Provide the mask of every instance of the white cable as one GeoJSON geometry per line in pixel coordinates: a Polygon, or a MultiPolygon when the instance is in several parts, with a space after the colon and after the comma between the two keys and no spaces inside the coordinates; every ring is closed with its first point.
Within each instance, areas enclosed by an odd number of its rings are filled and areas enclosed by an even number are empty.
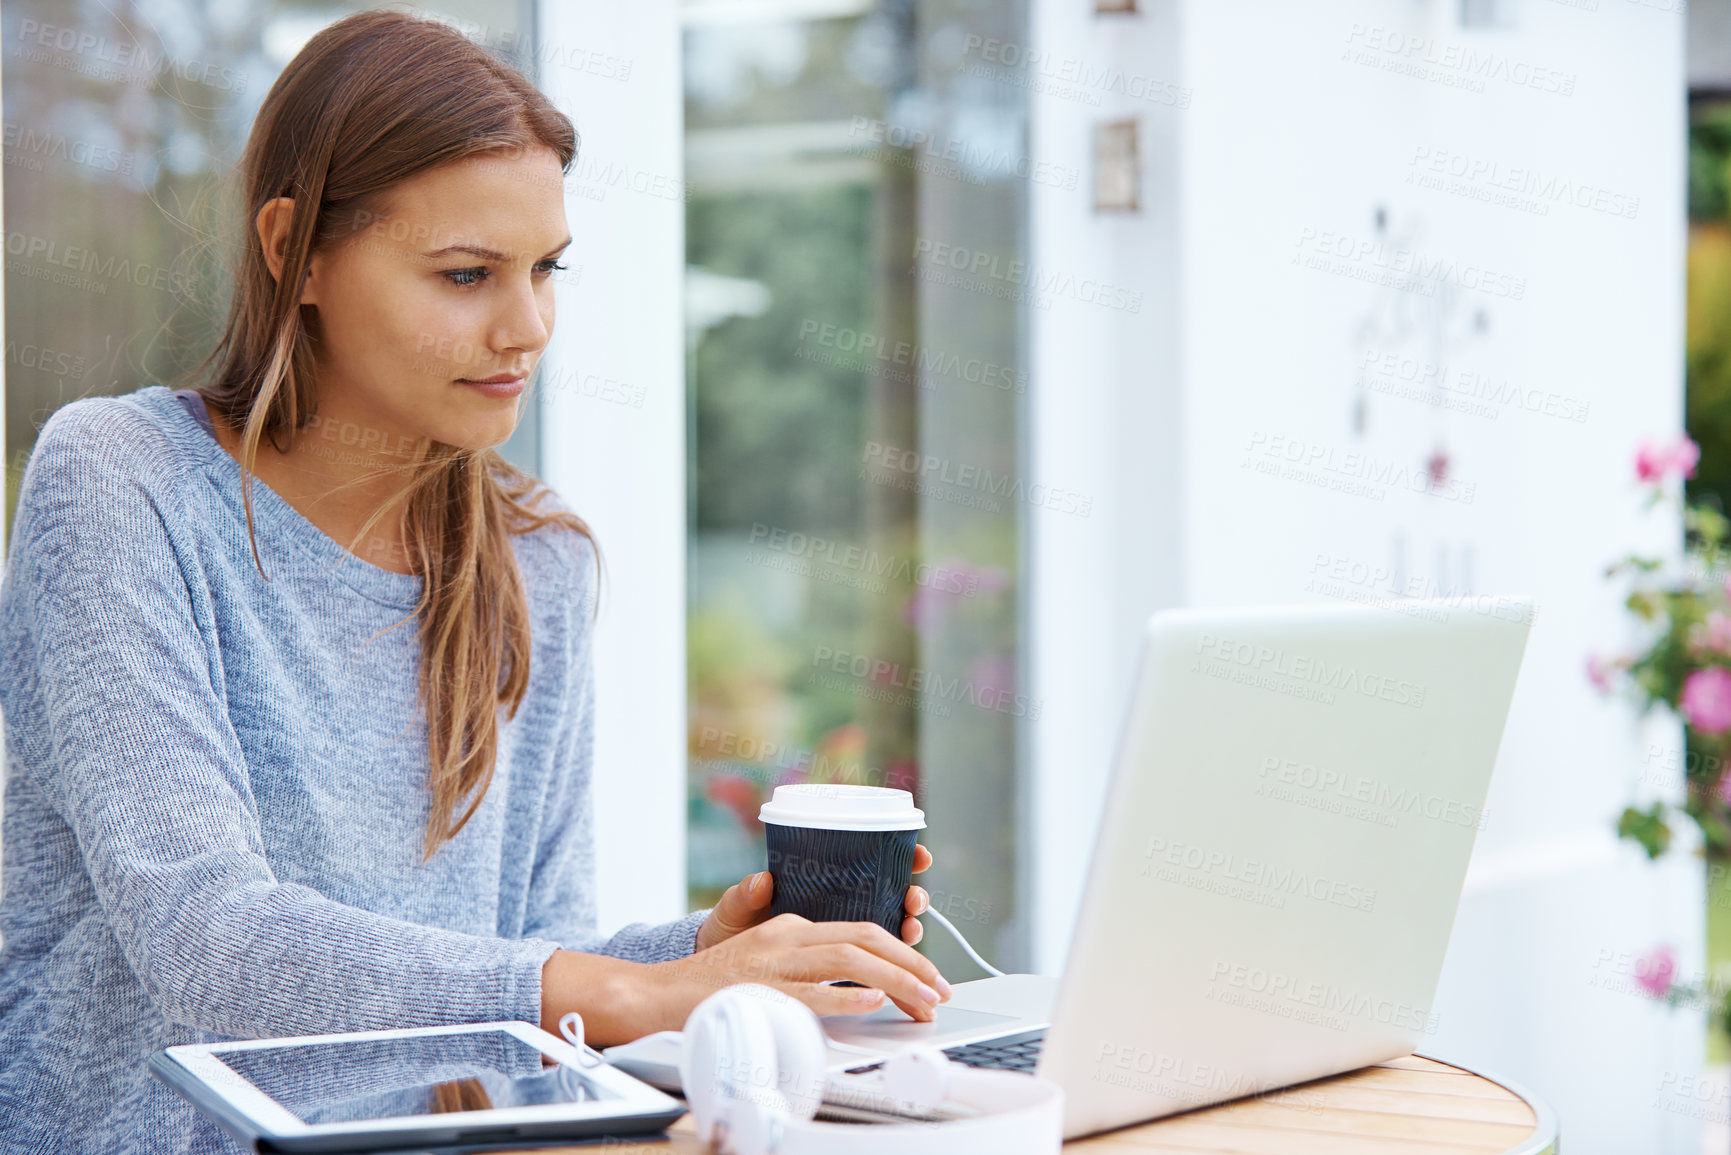
{"type": "Polygon", "coordinates": [[[602,1065],[604,1058],[584,1043],[584,1026],[581,1016],[573,1010],[562,1015],[558,1023],[559,1031],[577,1052],[579,1066],[587,1068],[592,1068],[602,1065]]]}
{"type": "Polygon", "coordinates": [[[985,961],[974,949],[951,922],[934,908],[929,906],[924,914],[936,918],[954,937],[971,959],[990,974],[997,977],[1003,977],[1004,973],[985,961]]]}

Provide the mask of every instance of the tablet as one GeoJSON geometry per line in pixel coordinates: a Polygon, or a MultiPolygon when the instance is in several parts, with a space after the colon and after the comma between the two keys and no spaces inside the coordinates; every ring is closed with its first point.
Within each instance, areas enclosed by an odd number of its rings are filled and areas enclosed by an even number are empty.
{"type": "Polygon", "coordinates": [[[260,1152],[362,1152],[401,1149],[510,1147],[536,1142],[641,1135],[662,1130],[686,1111],[685,1104],[606,1064],[592,1048],[580,1051],[528,1022],[501,1022],[173,1046],[151,1056],[151,1071],[216,1119],[237,1140],[260,1152]]]}

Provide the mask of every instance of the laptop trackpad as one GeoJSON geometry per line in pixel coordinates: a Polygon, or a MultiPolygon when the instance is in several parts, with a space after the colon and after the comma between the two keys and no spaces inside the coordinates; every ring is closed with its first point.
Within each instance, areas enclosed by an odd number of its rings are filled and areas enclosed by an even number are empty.
{"type": "Polygon", "coordinates": [[[936,1008],[934,1022],[916,1022],[887,999],[884,1006],[867,1015],[823,1016],[820,1021],[826,1034],[835,1041],[893,1048],[913,1042],[922,1042],[974,1034],[1019,1022],[1014,1016],[957,1008],[941,1005],[936,1008]]]}

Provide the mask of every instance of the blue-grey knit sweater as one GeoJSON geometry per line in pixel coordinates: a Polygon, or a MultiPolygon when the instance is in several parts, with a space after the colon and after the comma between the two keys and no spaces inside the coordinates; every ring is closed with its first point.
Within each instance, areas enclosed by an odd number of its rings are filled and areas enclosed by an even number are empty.
{"type": "Polygon", "coordinates": [[[25,471],[0,597],[0,697],[6,743],[0,881],[0,1152],[228,1152],[242,1149],[146,1069],[151,1052],[178,1043],[510,1019],[540,1022],[541,966],[557,947],[654,962],[691,954],[703,910],[661,927],[633,924],[607,939],[596,932],[590,802],[593,698],[590,639],[596,555],[583,537],[553,525],[513,540],[531,611],[530,688],[515,717],[501,722],[496,770],[484,801],[458,835],[420,865],[430,806],[426,717],[418,701],[419,643],[410,613],[422,581],[360,561],[256,478],[251,489],[262,578],[253,564],[237,463],[215,440],[197,396],[153,384],[126,396],[75,400],[47,420],[25,471]]]}

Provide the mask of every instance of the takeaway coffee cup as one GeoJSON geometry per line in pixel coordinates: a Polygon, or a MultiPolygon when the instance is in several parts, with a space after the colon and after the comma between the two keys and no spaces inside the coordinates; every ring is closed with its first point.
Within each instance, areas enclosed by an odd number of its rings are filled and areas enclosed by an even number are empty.
{"type": "Polygon", "coordinates": [[[773,879],[771,915],[793,912],[813,921],[875,921],[900,940],[906,894],[910,885],[917,832],[925,827],[924,816],[909,791],[856,785],[808,783],[778,786],[760,810],[760,820],[766,824],[768,867],[773,879]]]}

